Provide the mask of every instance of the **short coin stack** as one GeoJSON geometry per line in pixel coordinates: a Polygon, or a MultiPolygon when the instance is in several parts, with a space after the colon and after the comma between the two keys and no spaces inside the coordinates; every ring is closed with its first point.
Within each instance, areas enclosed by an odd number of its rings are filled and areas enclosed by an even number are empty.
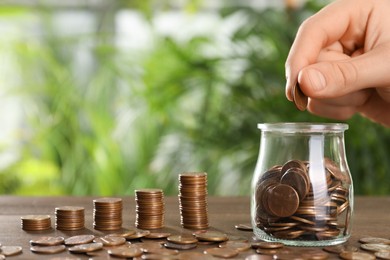
{"type": "Polygon", "coordinates": [[[61,230],[70,231],[75,230],[79,230],[84,228],[85,220],[84,211],[84,207],[70,206],[60,206],[62,207],[57,207],[55,208],[56,222],[56,229],[61,230]]]}
{"type": "Polygon", "coordinates": [[[101,198],[93,200],[94,206],[94,227],[95,229],[104,231],[117,230],[121,229],[122,225],[122,211],[123,207],[121,198],[101,198]]]}
{"type": "Polygon", "coordinates": [[[342,173],[335,163],[328,158],[324,158],[324,165],[321,170],[318,165],[316,169],[307,162],[296,160],[291,160],[280,166],[275,166],[265,172],[257,184],[256,189],[256,226],[268,234],[281,239],[322,240],[334,239],[342,232],[346,234],[349,230],[350,207],[349,202],[349,188],[351,181],[346,175],[342,173]],[[325,171],[326,175],[323,181],[311,180],[309,176],[320,170],[325,171]]]}
{"type": "Polygon", "coordinates": [[[36,231],[47,230],[51,228],[51,219],[50,215],[27,215],[21,217],[21,225],[23,230],[30,231],[36,231]]]}
{"type": "Polygon", "coordinates": [[[135,190],[136,212],[136,216],[135,227],[142,229],[158,229],[164,227],[164,195],[162,189],[141,189],[135,190]]]}
{"type": "Polygon", "coordinates": [[[207,229],[209,226],[208,220],[207,201],[207,173],[203,172],[192,172],[188,173],[181,173],[179,176],[179,196],[181,219],[181,223],[182,227],[190,229],[207,229]]]}

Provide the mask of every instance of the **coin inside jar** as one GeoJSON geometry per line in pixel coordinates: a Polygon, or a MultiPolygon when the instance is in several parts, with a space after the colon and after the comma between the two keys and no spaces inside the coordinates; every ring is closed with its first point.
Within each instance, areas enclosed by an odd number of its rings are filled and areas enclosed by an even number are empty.
{"type": "Polygon", "coordinates": [[[299,204],[299,196],[295,189],[288,185],[282,184],[277,184],[268,190],[267,195],[268,195],[267,204],[271,213],[278,217],[288,217],[294,214],[298,208],[299,204]]]}

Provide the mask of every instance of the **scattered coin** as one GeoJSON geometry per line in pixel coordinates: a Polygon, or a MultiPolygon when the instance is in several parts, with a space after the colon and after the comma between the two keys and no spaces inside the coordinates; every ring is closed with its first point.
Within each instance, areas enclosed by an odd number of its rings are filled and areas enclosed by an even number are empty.
{"type": "Polygon", "coordinates": [[[126,239],[123,237],[107,236],[103,236],[105,237],[99,237],[94,239],[93,241],[96,243],[101,243],[105,246],[117,246],[122,245],[126,243],[126,239]]]}
{"type": "Polygon", "coordinates": [[[203,232],[195,233],[195,237],[200,241],[217,242],[223,242],[228,240],[228,238],[227,234],[217,231],[205,231],[207,232],[203,232]]]}
{"type": "Polygon", "coordinates": [[[234,249],[230,248],[209,248],[204,251],[205,254],[209,254],[216,257],[226,258],[230,258],[234,257],[238,255],[238,251],[234,249]]]}
{"type": "Polygon", "coordinates": [[[64,240],[65,244],[65,245],[69,246],[73,246],[75,245],[91,243],[95,238],[95,236],[93,235],[78,235],[70,237],[64,240]]]}
{"type": "Polygon", "coordinates": [[[21,246],[1,246],[1,251],[0,251],[2,255],[7,256],[12,256],[17,255],[21,253],[22,253],[23,250],[21,246]]]}
{"type": "Polygon", "coordinates": [[[220,248],[231,248],[237,250],[239,252],[247,251],[248,250],[251,248],[251,244],[247,242],[231,241],[227,241],[220,244],[219,245],[220,248]]]}
{"type": "Polygon", "coordinates": [[[386,244],[390,245],[390,239],[375,237],[364,237],[359,239],[359,242],[363,243],[367,244],[365,243],[374,244],[386,244]]]}
{"type": "Polygon", "coordinates": [[[267,255],[251,254],[253,255],[250,255],[246,256],[245,260],[272,260],[273,258],[273,256],[267,255]]]}
{"type": "Polygon", "coordinates": [[[279,242],[260,242],[256,243],[256,245],[257,248],[268,249],[278,249],[284,247],[284,244],[279,242]]]}
{"type": "Polygon", "coordinates": [[[44,236],[46,237],[42,237],[35,239],[30,240],[30,244],[32,245],[43,246],[51,246],[60,245],[64,243],[64,238],[59,236],[57,237],[50,237],[44,236]]]}
{"type": "Polygon", "coordinates": [[[170,236],[171,234],[172,233],[162,232],[151,232],[151,233],[145,236],[145,238],[150,239],[155,239],[166,238],[170,236]]]}
{"type": "Polygon", "coordinates": [[[108,250],[108,254],[111,256],[117,257],[120,258],[132,258],[139,257],[141,256],[143,252],[141,249],[134,247],[130,248],[116,248],[108,250]]]}
{"type": "Polygon", "coordinates": [[[375,252],[375,256],[380,259],[389,260],[390,260],[390,251],[378,251],[380,252],[375,252]]]}
{"type": "Polygon", "coordinates": [[[248,224],[238,224],[234,226],[236,227],[235,228],[239,230],[246,231],[253,231],[253,229],[252,225],[248,224]]]}
{"type": "Polygon", "coordinates": [[[171,242],[167,241],[169,242],[164,243],[164,247],[166,248],[178,250],[187,250],[195,248],[198,246],[198,243],[188,244],[180,244],[171,242]]]}
{"type": "Polygon", "coordinates": [[[332,246],[324,247],[323,250],[332,253],[339,254],[343,252],[357,252],[358,250],[358,248],[354,246],[350,245],[335,245],[337,246],[332,246]]]}
{"type": "Polygon", "coordinates": [[[308,98],[302,91],[298,82],[297,82],[295,86],[292,89],[292,95],[293,101],[296,107],[301,111],[302,111],[306,110],[308,103],[308,98]]]}
{"type": "Polygon", "coordinates": [[[373,252],[385,251],[384,250],[390,251],[390,245],[382,244],[362,244],[360,247],[365,250],[373,252]]]}
{"type": "Polygon", "coordinates": [[[172,235],[166,238],[170,242],[178,244],[193,244],[198,242],[198,241],[194,236],[186,235],[172,235]]]}
{"type": "Polygon", "coordinates": [[[339,254],[340,258],[347,260],[375,260],[376,258],[375,256],[368,253],[360,252],[343,252],[339,254]]]}
{"type": "Polygon", "coordinates": [[[30,249],[32,252],[42,254],[54,254],[59,253],[65,251],[66,247],[63,245],[57,245],[53,246],[31,246],[30,249]]]}
{"type": "Polygon", "coordinates": [[[103,244],[101,243],[86,243],[88,244],[84,244],[76,245],[68,248],[69,252],[74,253],[84,253],[97,251],[102,249],[103,248],[103,244]]]}

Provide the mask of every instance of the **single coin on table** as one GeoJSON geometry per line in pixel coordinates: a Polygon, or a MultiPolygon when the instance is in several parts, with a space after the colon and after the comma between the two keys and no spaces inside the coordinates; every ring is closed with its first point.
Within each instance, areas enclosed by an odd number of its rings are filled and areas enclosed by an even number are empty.
{"type": "Polygon", "coordinates": [[[343,252],[339,254],[340,258],[341,258],[345,260],[374,260],[377,258],[373,255],[368,253],[360,252],[343,252]]]}
{"type": "Polygon", "coordinates": [[[219,245],[220,248],[231,248],[237,250],[239,252],[241,252],[249,250],[251,248],[251,244],[249,242],[231,241],[227,241],[220,244],[219,245]]]}
{"type": "Polygon", "coordinates": [[[101,243],[105,246],[117,246],[122,245],[126,243],[126,239],[123,237],[107,236],[103,236],[105,237],[99,237],[94,239],[93,241],[96,243],[101,243]]]}
{"type": "Polygon", "coordinates": [[[32,252],[42,254],[54,254],[59,253],[65,251],[66,247],[63,245],[57,245],[53,246],[31,246],[30,249],[32,252]]]}
{"type": "Polygon", "coordinates": [[[164,247],[166,248],[178,250],[187,250],[195,248],[198,246],[198,243],[186,244],[180,244],[171,242],[167,241],[169,242],[164,243],[164,247]]]}
{"type": "Polygon", "coordinates": [[[75,245],[91,243],[95,238],[95,236],[93,235],[77,235],[75,236],[70,237],[64,240],[65,244],[66,245],[71,246],[75,245]]]}
{"type": "Polygon", "coordinates": [[[226,258],[231,258],[237,256],[239,252],[237,250],[230,248],[209,248],[205,250],[204,253],[207,254],[217,257],[226,258]]]}
{"type": "Polygon", "coordinates": [[[362,244],[360,247],[365,250],[373,252],[386,251],[390,251],[390,245],[382,244],[362,244]]]}
{"type": "Polygon", "coordinates": [[[48,237],[44,236],[46,237],[35,238],[37,239],[31,239],[30,242],[31,245],[46,246],[52,246],[59,245],[63,244],[65,239],[64,238],[59,236],[57,237],[48,237]]]}
{"type": "Polygon", "coordinates": [[[284,244],[280,242],[259,242],[255,243],[252,243],[252,247],[264,249],[276,249],[284,247],[284,244]]]}
{"type": "Polygon", "coordinates": [[[70,253],[84,253],[97,251],[102,249],[103,248],[103,244],[101,243],[88,243],[86,244],[82,244],[73,246],[68,249],[70,253]]]}
{"type": "Polygon", "coordinates": [[[1,250],[0,251],[2,255],[7,256],[12,256],[22,253],[22,247],[20,246],[1,246],[1,250]]]}
{"type": "Polygon", "coordinates": [[[293,101],[298,110],[302,111],[306,110],[308,103],[308,98],[302,91],[300,87],[299,83],[295,83],[297,84],[292,88],[292,93],[293,101]]]}
{"type": "Polygon", "coordinates": [[[245,260],[273,260],[273,256],[269,255],[251,254],[253,255],[250,255],[246,256],[245,260]]]}
{"type": "Polygon", "coordinates": [[[193,244],[198,242],[198,241],[194,236],[186,235],[172,235],[166,238],[170,242],[180,244],[193,244]]]}
{"type": "Polygon", "coordinates": [[[390,244],[390,239],[383,238],[377,237],[364,237],[359,239],[359,242],[366,244],[390,244]]]}
{"type": "Polygon", "coordinates": [[[330,253],[339,254],[343,252],[357,252],[359,249],[357,247],[350,245],[337,245],[335,246],[328,246],[323,248],[323,250],[330,253]]]}
{"type": "Polygon", "coordinates": [[[375,252],[375,256],[380,259],[386,260],[390,260],[390,251],[381,251],[379,252],[375,252]]]}
{"type": "Polygon", "coordinates": [[[207,231],[203,232],[195,232],[194,234],[196,238],[200,241],[215,242],[223,242],[228,240],[229,239],[227,235],[227,234],[217,231],[207,231]]]}
{"type": "Polygon", "coordinates": [[[108,250],[108,254],[111,256],[117,257],[120,258],[133,258],[141,256],[143,252],[142,251],[141,249],[134,247],[130,248],[116,248],[108,250]]]}

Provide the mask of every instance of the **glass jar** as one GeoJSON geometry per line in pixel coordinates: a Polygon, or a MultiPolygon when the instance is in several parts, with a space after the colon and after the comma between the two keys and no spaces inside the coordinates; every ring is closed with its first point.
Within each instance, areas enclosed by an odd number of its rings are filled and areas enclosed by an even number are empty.
{"type": "Polygon", "coordinates": [[[251,216],[254,233],[258,239],[281,242],[287,245],[296,246],[327,246],[340,244],[346,242],[350,236],[351,230],[351,221],[353,214],[353,185],[345,154],[344,139],[344,131],[348,129],[348,125],[327,123],[323,124],[299,123],[273,123],[271,124],[258,124],[261,134],[259,155],[252,182],[251,216]]]}

